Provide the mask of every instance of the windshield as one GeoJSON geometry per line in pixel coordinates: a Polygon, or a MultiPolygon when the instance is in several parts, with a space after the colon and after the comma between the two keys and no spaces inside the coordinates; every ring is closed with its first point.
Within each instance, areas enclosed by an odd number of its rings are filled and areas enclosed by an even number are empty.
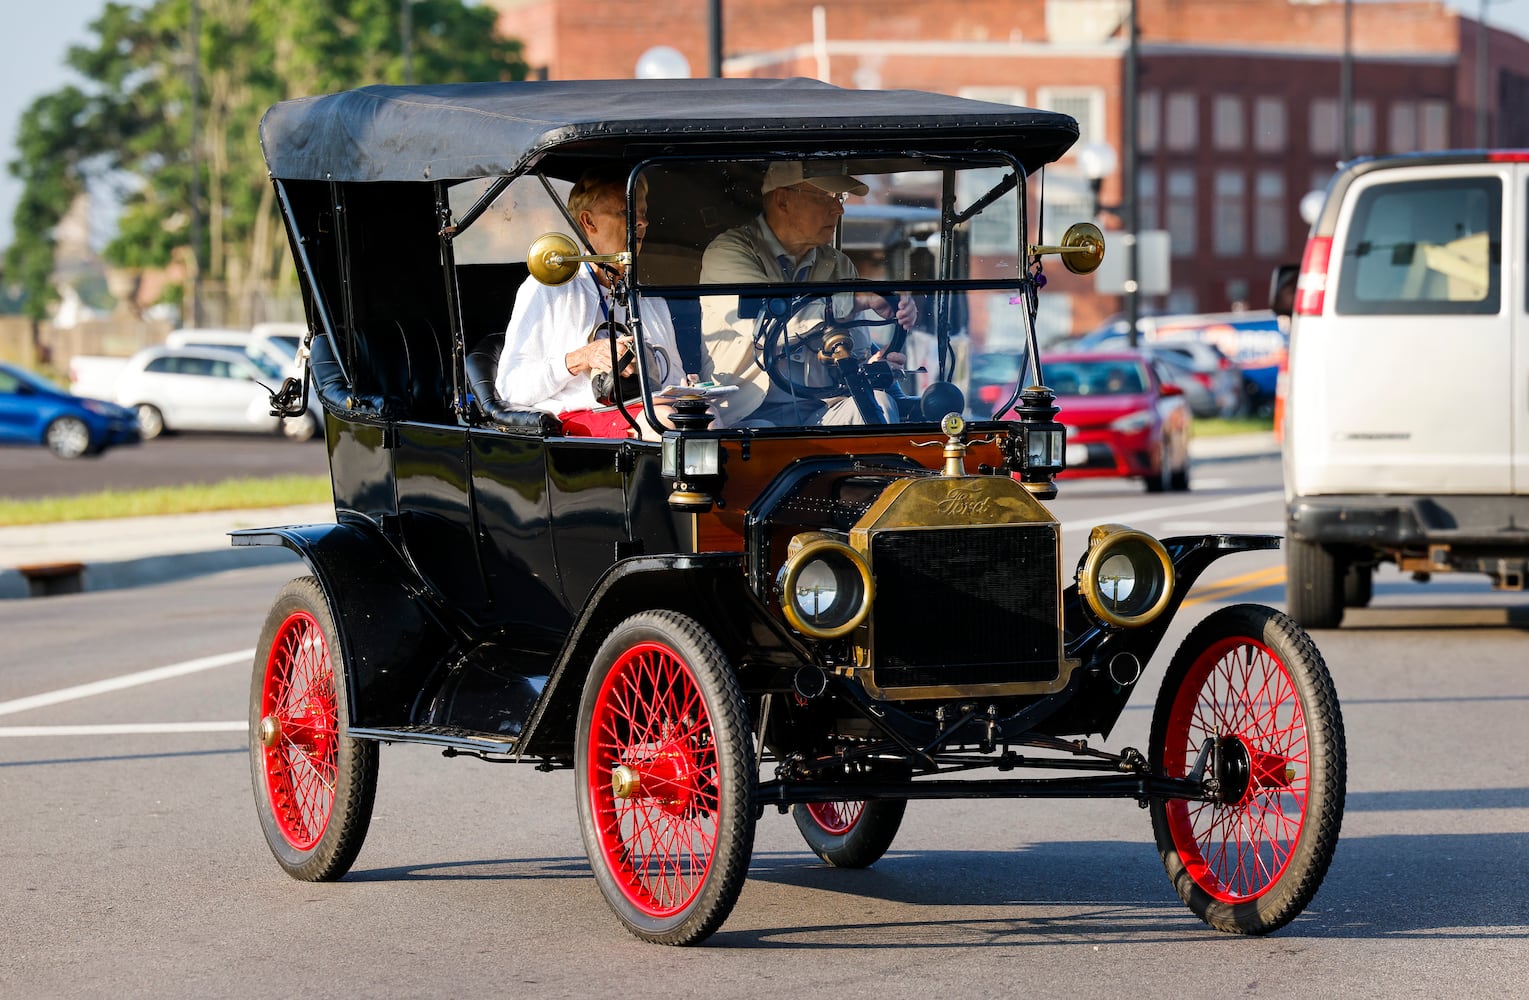
{"type": "Polygon", "coordinates": [[[1058,396],[1113,396],[1142,394],[1149,383],[1141,361],[1123,359],[1055,360],[1047,361],[1044,366],[1047,383],[1058,396]]]}
{"type": "Polygon", "coordinates": [[[528,174],[495,190],[489,180],[452,189],[453,214],[468,221],[452,244],[458,272],[525,264],[533,241],[546,232],[564,234],[580,254],[614,257],[635,248],[635,257],[568,264],[556,293],[524,287],[538,278],[520,278],[500,364],[523,367],[538,377],[502,379],[512,406],[563,412],[577,393],[548,381],[547,334],[525,329],[573,317],[586,328],[560,334],[558,353],[575,373],[588,359],[572,359],[573,349],[615,333],[620,349],[640,335],[646,346],[625,384],[596,387],[599,406],[642,397],[643,383],[661,404],[686,395],[703,395],[720,427],[783,427],[936,421],[951,411],[983,417],[992,406],[974,398],[971,358],[994,354],[1025,357],[1034,301],[1024,257],[1027,187],[1021,173],[1000,156],[988,155],[778,160],[667,160],[629,169],[586,171],[576,184],[528,174]]]}

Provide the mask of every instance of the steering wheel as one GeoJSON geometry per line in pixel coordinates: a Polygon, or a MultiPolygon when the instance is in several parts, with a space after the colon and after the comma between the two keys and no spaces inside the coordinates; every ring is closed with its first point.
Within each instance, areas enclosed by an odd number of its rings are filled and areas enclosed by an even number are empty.
{"type": "Polygon", "coordinates": [[[810,307],[826,304],[827,296],[804,295],[788,300],[776,298],[763,301],[755,336],[757,362],[778,389],[795,397],[823,400],[851,395],[864,423],[887,423],[885,414],[875,398],[875,390],[888,388],[896,382],[897,373],[886,361],[862,362],[854,353],[853,329],[896,325],[896,319],[836,319],[825,315],[801,333],[790,333],[791,321],[810,307]],[[793,378],[792,364],[800,363],[827,376],[828,384],[809,386],[793,378]]]}

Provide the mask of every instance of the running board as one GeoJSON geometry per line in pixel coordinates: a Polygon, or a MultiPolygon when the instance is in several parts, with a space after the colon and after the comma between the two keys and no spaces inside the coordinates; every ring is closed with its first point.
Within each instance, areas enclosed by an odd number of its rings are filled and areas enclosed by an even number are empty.
{"type": "Polygon", "coordinates": [[[516,737],[495,737],[444,727],[422,726],[405,726],[390,729],[350,728],[346,734],[352,738],[384,742],[411,743],[446,747],[464,753],[504,755],[515,754],[518,741],[516,737]]]}

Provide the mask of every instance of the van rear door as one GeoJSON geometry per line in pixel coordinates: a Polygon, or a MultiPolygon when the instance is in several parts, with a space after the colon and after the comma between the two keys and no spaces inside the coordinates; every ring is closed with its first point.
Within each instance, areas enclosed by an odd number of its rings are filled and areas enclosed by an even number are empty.
{"type": "Polygon", "coordinates": [[[1522,313],[1522,271],[1505,281],[1504,257],[1522,261],[1524,180],[1521,164],[1484,162],[1376,170],[1355,178],[1333,238],[1324,308],[1319,316],[1301,316],[1296,363],[1301,369],[1300,440],[1291,442],[1307,454],[1297,463],[1306,474],[1296,488],[1298,493],[1505,494],[1527,479],[1515,471],[1529,456],[1529,358],[1515,347],[1513,324],[1522,313]]]}

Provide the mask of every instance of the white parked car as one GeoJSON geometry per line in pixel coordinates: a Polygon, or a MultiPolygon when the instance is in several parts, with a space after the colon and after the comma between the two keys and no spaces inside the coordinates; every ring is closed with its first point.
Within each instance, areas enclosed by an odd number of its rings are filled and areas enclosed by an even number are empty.
{"type": "Polygon", "coordinates": [[[172,347],[210,347],[240,351],[259,366],[265,361],[287,375],[302,378],[302,367],[298,357],[298,345],[283,337],[277,337],[259,329],[251,330],[212,328],[187,328],[168,333],[165,344],[172,347]]]}
{"type": "Polygon", "coordinates": [[[322,415],[315,398],[310,396],[308,411],[302,416],[283,418],[270,414],[270,390],[279,387],[287,372],[275,363],[228,347],[166,347],[147,348],[130,358],[116,380],[116,402],[136,410],[145,440],[168,431],[243,431],[259,433],[280,432],[292,440],[310,441],[323,428],[322,415]]]}

